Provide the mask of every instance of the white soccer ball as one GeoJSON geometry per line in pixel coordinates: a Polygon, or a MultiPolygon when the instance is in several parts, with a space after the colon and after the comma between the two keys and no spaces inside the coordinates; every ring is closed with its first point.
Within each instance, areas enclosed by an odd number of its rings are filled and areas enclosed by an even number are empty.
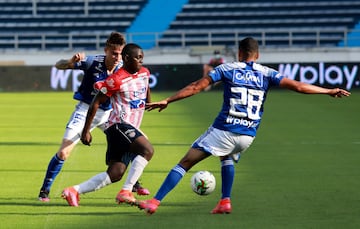
{"type": "Polygon", "coordinates": [[[213,174],[208,171],[198,171],[200,172],[196,172],[191,178],[191,187],[194,192],[199,195],[207,195],[213,192],[216,186],[216,180],[213,174]]]}

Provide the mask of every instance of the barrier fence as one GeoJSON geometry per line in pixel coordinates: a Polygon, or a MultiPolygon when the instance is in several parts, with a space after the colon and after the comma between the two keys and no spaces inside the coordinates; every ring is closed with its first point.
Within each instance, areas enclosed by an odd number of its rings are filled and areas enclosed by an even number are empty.
{"type": "MultiPolygon", "coordinates": [[[[334,29],[310,29],[297,31],[295,30],[274,30],[258,31],[254,30],[248,31],[245,30],[241,31],[228,30],[216,31],[196,31],[176,32],[154,33],[149,32],[135,33],[125,33],[128,42],[134,42],[140,44],[144,49],[179,48],[185,48],[193,46],[214,46],[221,45],[225,47],[232,47],[236,46],[239,39],[248,36],[252,36],[259,40],[260,46],[288,48],[297,47],[351,47],[356,46],[360,47],[360,30],[352,30],[350,34],[348,29],[340,28],[334,29]]],[[[108,35],[111,31],[101,34],[92,32],[74,33],[65,34],[57,33],[0,33],[0,50],[40,50],[44,51],[63,50],[70,51],[78,49],[89,50],[99,50],[103,45],[108,35]]]]}

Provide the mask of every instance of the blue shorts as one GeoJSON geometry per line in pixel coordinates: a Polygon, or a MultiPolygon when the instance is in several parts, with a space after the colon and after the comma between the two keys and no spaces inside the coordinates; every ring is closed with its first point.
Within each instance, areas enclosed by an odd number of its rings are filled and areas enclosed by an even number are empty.
{"type": "Polygon", "coordinates": [[[134,153],[130,153],[130,146],[135,140],[137,138],[144,135],[142,133],[130,124],[122,123],[118,123],[111,126],[104,131],[106,135],[107,139],[107,143],[106,162],[107,166],[111,162],[122,162],[127,166],[132,159],[136,156],[134,153]]]}

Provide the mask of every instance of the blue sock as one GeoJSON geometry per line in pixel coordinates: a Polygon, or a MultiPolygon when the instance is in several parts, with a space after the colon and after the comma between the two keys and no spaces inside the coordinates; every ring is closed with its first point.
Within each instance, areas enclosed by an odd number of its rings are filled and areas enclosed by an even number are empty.
{"type": "Polygon", "coordinates": [[[50,192],[50,189],[54,180],[56,177],[60,172],[63,166],[64,162],[64,160],[62,160],[55,154],[51,160],[50,160],[44,180],[41,190],[44,190],[50,192]]]}
{"type": "Polygon", "coordinates": [[[166,178],[158,191],[154,198],[160,201],[176,186],[186,173],[185,169],[180,166],[181,165],[176,165],[168,174],[166,178]]]}
{"type": "Polygon", "coordinates": [[[226,198],[230,198],[233,184],[235,171],[234,167],[234,163],[232,159],[226,159],[222,161],[221,162],[221,167],[222,187],[222,199],[226,198]]]}

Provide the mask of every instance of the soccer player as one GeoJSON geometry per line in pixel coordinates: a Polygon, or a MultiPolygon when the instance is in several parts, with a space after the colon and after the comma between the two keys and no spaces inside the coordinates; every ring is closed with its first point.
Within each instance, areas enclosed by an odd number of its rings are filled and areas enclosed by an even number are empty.
{"type": "MultiPolygon", "coordinates": [[[[83,79],[78,90],[74,95],[74,99],[79,101],[67,124],[60,148],[51,159],[48,166],[38,198],[41,201],[46,202],[50,201],[49,195],[51,187],[56,177],[60,172],[66,159],[70,156],[71,152],[80,139],[81,132],[85,122],[86,113],[94,96],[94,90],[93,85],[95,82],[104,80],[111,74],[116,72],[122,65],[121,52],[126,42],[124,36],[120,33],[114,32],[109,35],[104,48],[105,55],[85,56],[85,53],[76,53],[68,60],[64,59],[58,61],[55,66],[59,69],[80,69],[84,71],[83,79]]],[[[107,101],[100,105],[93,122],[91,126],[91,131],[97,127],[104,131],[104,124],[108,119],[110,113],[111,107],[110,101],[107,101]]],[[[148,195],[149,191],[143,187],[137,182],[134,187],[134,191],[141,195],[148,195]]]]}
{"type": "MultiPolygon", "coordinates": [[[[214,53],[214,57],[212,57],[208,63],[203,65],[203,77],[208,75],[208,73],[216,67],[220,65],[225,63],[226,62],[224,58],[221,55],[219,50],[215,50],[214,53]]],[[[214,84],[210,84],[209,86],[204,89],[204,91],[209,91],[213,87],[220,83],[219,81],[218,83],[214,84]]]]}
{"type": "Polygon", "coordinates": [[[190,84],[171,96],[161,101],[147,104],[146,109],[150,111],[154,109],[161,111],[166,108],[171,103],[194,95],[200,92],[209,85],[221,81],[223,84],[223,104],[220,112],[213,123],[199,138],[195,140],[191,147],[185,155],[179,162],[168,174],[154,198],[147,200],[137,202],[138,207],[145,210],[149,214],[154,214],[164,197],[178,184],[186,172],[190,170],[194,165],[211,155],[219,157],[221,162],[222,192],[222,196],[216,207],[210,212],[213,214],[231,213],[232,209],[230,199],[234,176],[234,162],[231,156],[243,153],[253,142],[263,114],[263,107],[268,90],[273,86],[277,86],[306,94],[325,94],[337,98],[344,96],[349,96],[350,92],[338,88],[330,89],[304,83],[286,78],[277,71],[266,66],[256,63],[259,56],[259,50],[258,43],[255,39],[248,37],[239,42],[238,54],[239,62],[228,63],[220,65],[213,70],[206,76],[190,84]]]}
{"type": "Polygon", "coordinates": [[[132,162],[127,179],[123,187],[116,196],[116,200],[119,204],[124,203],[133,204],[136,200],[132,192],[132,188],[134,184],[141,175],[149,160],[152,158],[154,151],[152,146],[145,135],[139,129],[145,109],[145,104],[150,101],[150,94],[149,81],[150,73],[148,69],[142,66],[144,55],[143,51],[140,46],[133,44],[126,44],[122,51],[123,66],[115,73],[111,75],[104,81],[100,81],[95,84],[95,87],[98,91],[88,110],[84,127],[81,136],[82,143],[89,146],[93,138],[90,133],[92,123],[101,104],[110,99],[113,109],[111,110],[109,118],[104,131],[107,139],[106,163],[108,167],[106,171],[98,174],[84,182],[64,189],[61,196],[67,201],[70,206],[79,206],[79,194],[82,194],[97,190],[120,180],[125,172],[130,161],[135,153],[136,156],[132,162]]]}

